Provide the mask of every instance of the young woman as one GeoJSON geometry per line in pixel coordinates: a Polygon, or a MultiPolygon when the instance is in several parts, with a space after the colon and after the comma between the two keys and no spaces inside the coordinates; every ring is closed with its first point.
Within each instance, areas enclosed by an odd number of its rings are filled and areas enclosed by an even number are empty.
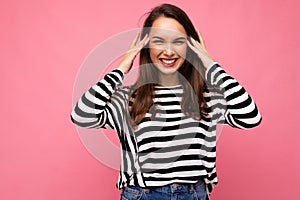
{"type": "Polygon", "coordinates": [[[117,187],[122,190],[121,199],[209,199],[209,194],[217,183],[216,166],[216,127],[217,123],[227,124],[233,127],[244,129],[252,128],[259,125],[261,121],[261,116],[253,100],[239,83],[224,71],[218,63],[213,60],[206,50],[202,37],[195,29],[185,12],[179,8],[169,4],[163,4],[153,9],[145,21],[141,36],[142,40],[138,41],[139,35],[134,39],[130,48],[119,64],[117,68],[105,75],[103,79],[89,89],[79,100],[72,111],[71,118],[76,125],[88,128],[106,128],[115,129],[119,136],[121,147],[121,162],[119,178],[117,187]],[[140,73],[137,82],[132,86],[122,86],[123,77],[130,71],[133,61],[138,53],[140,53],[140,73]]]}

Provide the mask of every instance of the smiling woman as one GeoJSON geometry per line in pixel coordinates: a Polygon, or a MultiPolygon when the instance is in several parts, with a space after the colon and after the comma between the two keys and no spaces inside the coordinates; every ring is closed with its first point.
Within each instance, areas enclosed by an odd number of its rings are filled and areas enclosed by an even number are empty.
{"type": "Polygon", "coordinates": [[[117,187],[122,190],[121,199],[198,199],[202,200],[209,199],[209,194],[217,183],[216,164],[216,127],[218,123],[225,124],[238,128],[247,129],[260,125],[261,116],[253,100],[242,86],[232,77],[225,72],[218,63],[213,60],[206,50],[203,39],[183,10],[170,4],[163,4],[153,9],[145,21],[142,32],[135,37],[129,50],[120,62],[118,67],[109,73],[95,85],[90,88],[78,101],[71,114],[71,119],[76,125],[88,128],[106,128],[115,129],[119,137],[122,151],[120,155],[122,159],[117,187]],[[130,71],[133,61],[138,53],[140,53],[140,72],[137,82],[131,86],[121,86],[124,75],[130,71]],[[142,39],[138,41],[140,34],[142,39]]]}
{"type": "Polygon", "coordinates": [[[186,33],[182,25],[178,21],[174,19],[161,16],[155,20],[152,26],[151,30],[149,34],[150,40],[149,44],[150,52],[150,56],[152,61],[159,71],[159,80],[160,84],[167,86],[168,85],[175,85],[179,84],[178,75],[176,72],[182,65],[184,63],[187,49],[187,38],[186,33]],[[169,76],[165,79],[164,76],[169,76]]]}

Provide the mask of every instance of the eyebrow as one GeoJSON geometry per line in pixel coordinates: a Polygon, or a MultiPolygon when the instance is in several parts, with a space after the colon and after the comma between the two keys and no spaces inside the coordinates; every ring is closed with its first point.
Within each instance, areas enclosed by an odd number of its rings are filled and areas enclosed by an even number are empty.
{"type": "MultiPolygon", "coordinates": [[[[153,36],[152,39],[157,39],[164,40],[164,38],[157,36],[153,36]]],[[[177,38],[173,39],[175,40],[186,40],[186,38],[184,37],[179,37],[177,38]]]]}

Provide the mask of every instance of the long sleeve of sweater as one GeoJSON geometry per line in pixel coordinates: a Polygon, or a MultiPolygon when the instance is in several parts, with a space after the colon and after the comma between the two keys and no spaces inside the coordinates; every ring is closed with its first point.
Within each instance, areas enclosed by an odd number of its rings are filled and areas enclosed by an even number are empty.
{"type": "Polygon", "coordinates": [[[230,126],[239,128],[243,129],[247,129],[252,128],[258,126],[261,122],[262,118],[257,106],[254,101],[246,91],[244,87],[239,84],[237,80],[232,77],[225,72],[218,63],[215,63],[207,69],[205,76],[208,83],[214,86],[219,87],[222,93],[225,101],[221,104],[226,106],[223,110],[222,116],[219,118],[220,123],[225,123],[230,125],[230,126]]]}
{"type": "MultiPolygon", "coordinates": [[[[116,91],[120,84],[121,86],[124,75],[122,71],[118,69],[116,69],[105,75],[104,78],[94,85],[86,92],[81,97],[73,108],[71,115],[71,119],[77,126],[88,128],[102,128],[115,129],[117,123],[122,121],[123,110],[126,106],[124,104],[124,93],[116,91]],[[113,116],[117,113],[120,116],[113,116]],[[117,121],[115,117],[119,117],[117,121]]],[[[236,128],[247,129],[258,126],[261,122],[262,118],[258,109],[254,101],[246,91],[238,82],[238,81],[226,73],[218,63],[215,63],[206,70],[205,77],[209,84],[220,88],[223,96],[219,103],[222,107],[220,110],[221,115],[219,119],[219,123],[224,123],[236,128]]]]}
{"type": "Polygon", "coordinates": [[[105,75],[104,78],[94,85],[87,91],[82,95],[74,107],[71,113],[71,118],[72,122],[81,127],[90,128],[103,128],[114,129],[115,127],[114,121],[112,114],[112,109],[114,109],[114,105],[113,105],[111,97],[116,91],[120,84],[121,86],[124,75],[122,71],[118,69],[114,69],[114,70],[105,75]]]}

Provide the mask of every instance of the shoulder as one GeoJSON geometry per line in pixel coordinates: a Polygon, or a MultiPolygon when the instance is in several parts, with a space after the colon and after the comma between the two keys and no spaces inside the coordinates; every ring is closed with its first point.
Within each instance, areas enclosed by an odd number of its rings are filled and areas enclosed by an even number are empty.
{"type": "Polygon", "coordinates": [[[134,91],[134,87],[132,85],[128,86],[121,85],[117,87],[116,90],[115,95],[120,96],[122,96],[126,98],[127,99],[129,99],[130,95],[131,97],[134,91]]]}
{"type": "Polygon", "coordinates": [[[211,87],[207,87],[204,91],[204,96],[205,98],[214,97],[222,97],[224,96],[222,91],[220,87],[216,87],[210,86],[211,87]]]}
{"type": "Polygon", "coordinates": [[[219,107],[224,107],[226,104],[226,102],[224,98],[224,94],[223,93],[219,87],[208,87],[204,92],[204,97],[208,106],[212,108],[219,107]]]}

